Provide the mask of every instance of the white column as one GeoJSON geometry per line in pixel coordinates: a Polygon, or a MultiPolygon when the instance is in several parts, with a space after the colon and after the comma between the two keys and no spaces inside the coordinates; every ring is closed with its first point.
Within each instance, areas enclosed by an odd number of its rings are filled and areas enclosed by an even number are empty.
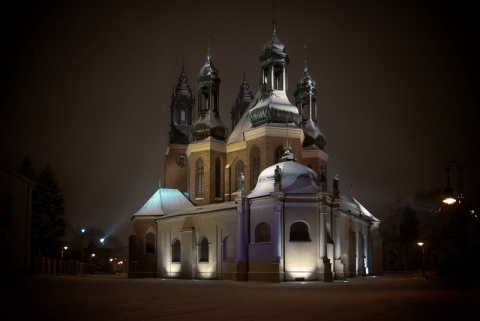
{"type": "Polygon", "coordinates": [[[283,80],[282,87],[283,91],[287,92],[286,91],[286,72],[285,65],[283,65],[282,68],[282,76],[283,80]]]}
{"type": "Polygon", "coordinates": [[[364,244],[364,257],[365,255],[364,263],[365,267],[369,270],[364,272],[370,272],[370,253],[368,247],[368,225],[363,224],[363,228],[364,244]]]}
{"type": "Polygon", "coordinates": [[[238,230],[238,235],[237,256],[237,260],[240,261],[244,261],[245,259],[245,230],[244,209],[244,202],[248,202],[248,199],[244,198],[241,198],[238,203],[240,204],[237,208],[238,230]]]}
{"type": "Polygon", "coordinates": [[[273,65],[270,70],[270,77],[271,89],[273,90],[275,86],[274,87],[275,81],[274,74],[274,70],[273,65]]]}
{"type": "Polygon", "coordinates": [[[274,257],[277,261],[281,258],[282,240],[282,209],[283,207],[281,202],[280,201],[276,203],[275,210],[275,222],[274,243],[274,257]]]}
{"type": "Polygon", "coordinates": [[[320,237],[319,238],[320,258],[324,259],[327,255],[327,242],[326,233],[325,216],[326,214],[322,207],[320,209],[319,230],[320,237]]]}
{"type": "Polygon", "coordinates": [[[335,233],[335,259],[341,259],[341,239],[340,230],[341,232],[340,225],[341,221],[340,218],[340,214],[337,212],[334,213],[335,233]]]}

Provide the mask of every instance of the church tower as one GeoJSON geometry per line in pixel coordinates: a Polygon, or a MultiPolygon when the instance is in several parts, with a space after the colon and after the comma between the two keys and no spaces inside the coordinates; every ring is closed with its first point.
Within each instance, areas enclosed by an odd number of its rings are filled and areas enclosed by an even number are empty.
{"type": "Polygon", "coordinates": [[[305,57],[304,64],[304,69],[303,76],[297,84],[297,90],[294,92],[295,102],[299,112],[302,116],[302,127],[305,138],[302,145],[302,163],[316,171],[318,173],[322,172],[326,175],[328,155],[324,151],[326,143],[325,137],[317,126],[317,107],[316,105],[318,92],[316,88],[316,83],[308,73],[307,63],[305,57]]]}
{"type": "Polygon", "coordinates": [[[224,169],[226,162],[226,140],[228,133],[226,126],[221,122],[219,114],[219,87],[221,80],[218,76],[218,71],[214,66],[211,58],[209,46],[206,60],[197,80],[197,99],[198,117],[192,127],[192,143],[189,144],[187,150],[188,164],[190,176],[188,182],[190,187],[188,187],[190,198],[196,205],[204,205],[224,201],[225,197],[224,192],[224,169]]]}
{"type": "Polygon", "coordinates": [[[191,140],[191,128],[192,124],[195,99],[188,84],[184,66],[182,66],[182,71],[172,95],[171,100],[172,100],[170,108],[171,120],[170,124],[169,141],[166,154],[165,169],[164,173],[165,177],[165,187],[177,189],[183,192],[187,192],[187,187],[188,175],[186,151],[188,144],[191,140]]]}
{"type": "Polygon", "coordinates": [[[251,109],[249,116],[249,120],[252,124],[254,128],[269,123],[293,123],[299,127],[301,123],[301,118],[296,107],[290,103],[287,96],[288,92],[288,76],[287,67],[289,60],[284,44],[281,43],[276,33],[276,24],[273,20],[273,30],[270,39],[263,47],[263,53],[260,57],[261,67],[261,89],[260,87],[261,100],[256,106],[251,109]]]}
{"type": "Polygon", "coordinates": [[[249,86],[246,79],[245,72],[243,76],[243,81],[236,99],[231,111],[232,129],[236,127],[240,119],[253,99],[253,95],[249,89],[249,86]]]}

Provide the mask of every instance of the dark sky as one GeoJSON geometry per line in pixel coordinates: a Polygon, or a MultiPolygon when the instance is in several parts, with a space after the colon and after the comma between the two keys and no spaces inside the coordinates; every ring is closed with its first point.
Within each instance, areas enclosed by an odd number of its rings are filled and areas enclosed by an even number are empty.
{"type": "MultiPolygon", "coordinates": [[[[181,71],[183,59],[191,88],[195,90],[196,77],[205,60],[210,32],[212,58],[221,79],[220,107],[222,122],[230,128],[229,111],[241,84],[244,70],[253,93],[258,89],[261,49],[270,37],[272,28],[272,1],[15,1],[2,7],[2,34],[0,146],[2,163],[15,169],[27,154],[38,168],[51,164],[64,190],[68,220],[76,227],[99,227],[126,240],[131,231],[130,218],[154,193],[162,176],[168,135],[170,97],[181,71]]],[[[305,44],[309,74],[318,82],[318,125],[327,138],[326,151],[329,155],[329,180],[339,173],[341,193],[352,194],[378,218],[385,217],[385,205],[393,194],[409,195],[420,190],[446,186],[444,163],[450,159],[465,162],[464,177],[467,194],[478,190],[479,166],[478,93],[478,23],[472,6],[459,2],[442,5],[437,1],[296,1],[276,1],[275,17],[278,35],[290,57],[289,74],[289,96],[292,103],[296,84],[302,76],[305,44]]]]}

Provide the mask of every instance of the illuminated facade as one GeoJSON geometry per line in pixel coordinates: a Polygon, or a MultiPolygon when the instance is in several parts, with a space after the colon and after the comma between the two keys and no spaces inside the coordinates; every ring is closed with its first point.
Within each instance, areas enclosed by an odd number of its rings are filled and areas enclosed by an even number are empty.
{"type": "Polygon", "coordinates": [[[276,282],[298,280],[318,280],[329,281],[362,275],[381,274],[381,243],[378,232],[379,221],[352,197],[339,194],[339,177],[333,178],[333,192],[327,191],[327,167],[328,155],[325,151],[326,139],[317,126],[316,83],[308,74],[306,62],[302,79],[297,83],[294,106],[288,99],[288,57],[283,44],[279,41],[274,23],[271,37],[264,47],[261,58],[261,84],[256,94],[252,96],[245,76],[231,112],[233,130],[229,135],[219,116],[219,96],[221,80],[213,63],[209,47],[206,60],[197,79],[196,98],[190,89],[184,67],[172,97],[170,138],[165,160],[165,188],[160,188],[144,206],[132,217],[134,233],[130,238],[130,277],[146,277],[251,280],[276,282]]]}

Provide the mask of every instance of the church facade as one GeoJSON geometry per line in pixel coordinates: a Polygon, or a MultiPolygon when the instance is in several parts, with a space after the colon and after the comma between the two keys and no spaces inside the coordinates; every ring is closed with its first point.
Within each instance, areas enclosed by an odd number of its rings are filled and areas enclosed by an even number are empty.
{"type": "Polygon", "coordinates": [[[129,277],[248,280],[276,282],[302,280],[316,280],[329,281],[362,275],[381,275],[381,241],[378,230],[380,222],[353,197],[340,194],[338,176],[333,177],[333,191],[327,191],[328,155],[325,151],[326,139],[317,126],[317,91],[315,82],[308,73],[307,65],[294,93],[295,106],[288,99],[288,55],[278,37],[274,22],[271,37],[265,45],[260,59],[261,83],[255,95],[251,93],[245,75],[231,112],[232,130],[229,134],[219,115],[220,78],[210,55],[210,47],[196,82],[196,95],[192,92],[183,67],[172,97],[171,108],[171,126],[165,162],[165,187],[159,188],[141,209],[132,216],[134,234],[129,238],[130,256],[129,277]]]}

